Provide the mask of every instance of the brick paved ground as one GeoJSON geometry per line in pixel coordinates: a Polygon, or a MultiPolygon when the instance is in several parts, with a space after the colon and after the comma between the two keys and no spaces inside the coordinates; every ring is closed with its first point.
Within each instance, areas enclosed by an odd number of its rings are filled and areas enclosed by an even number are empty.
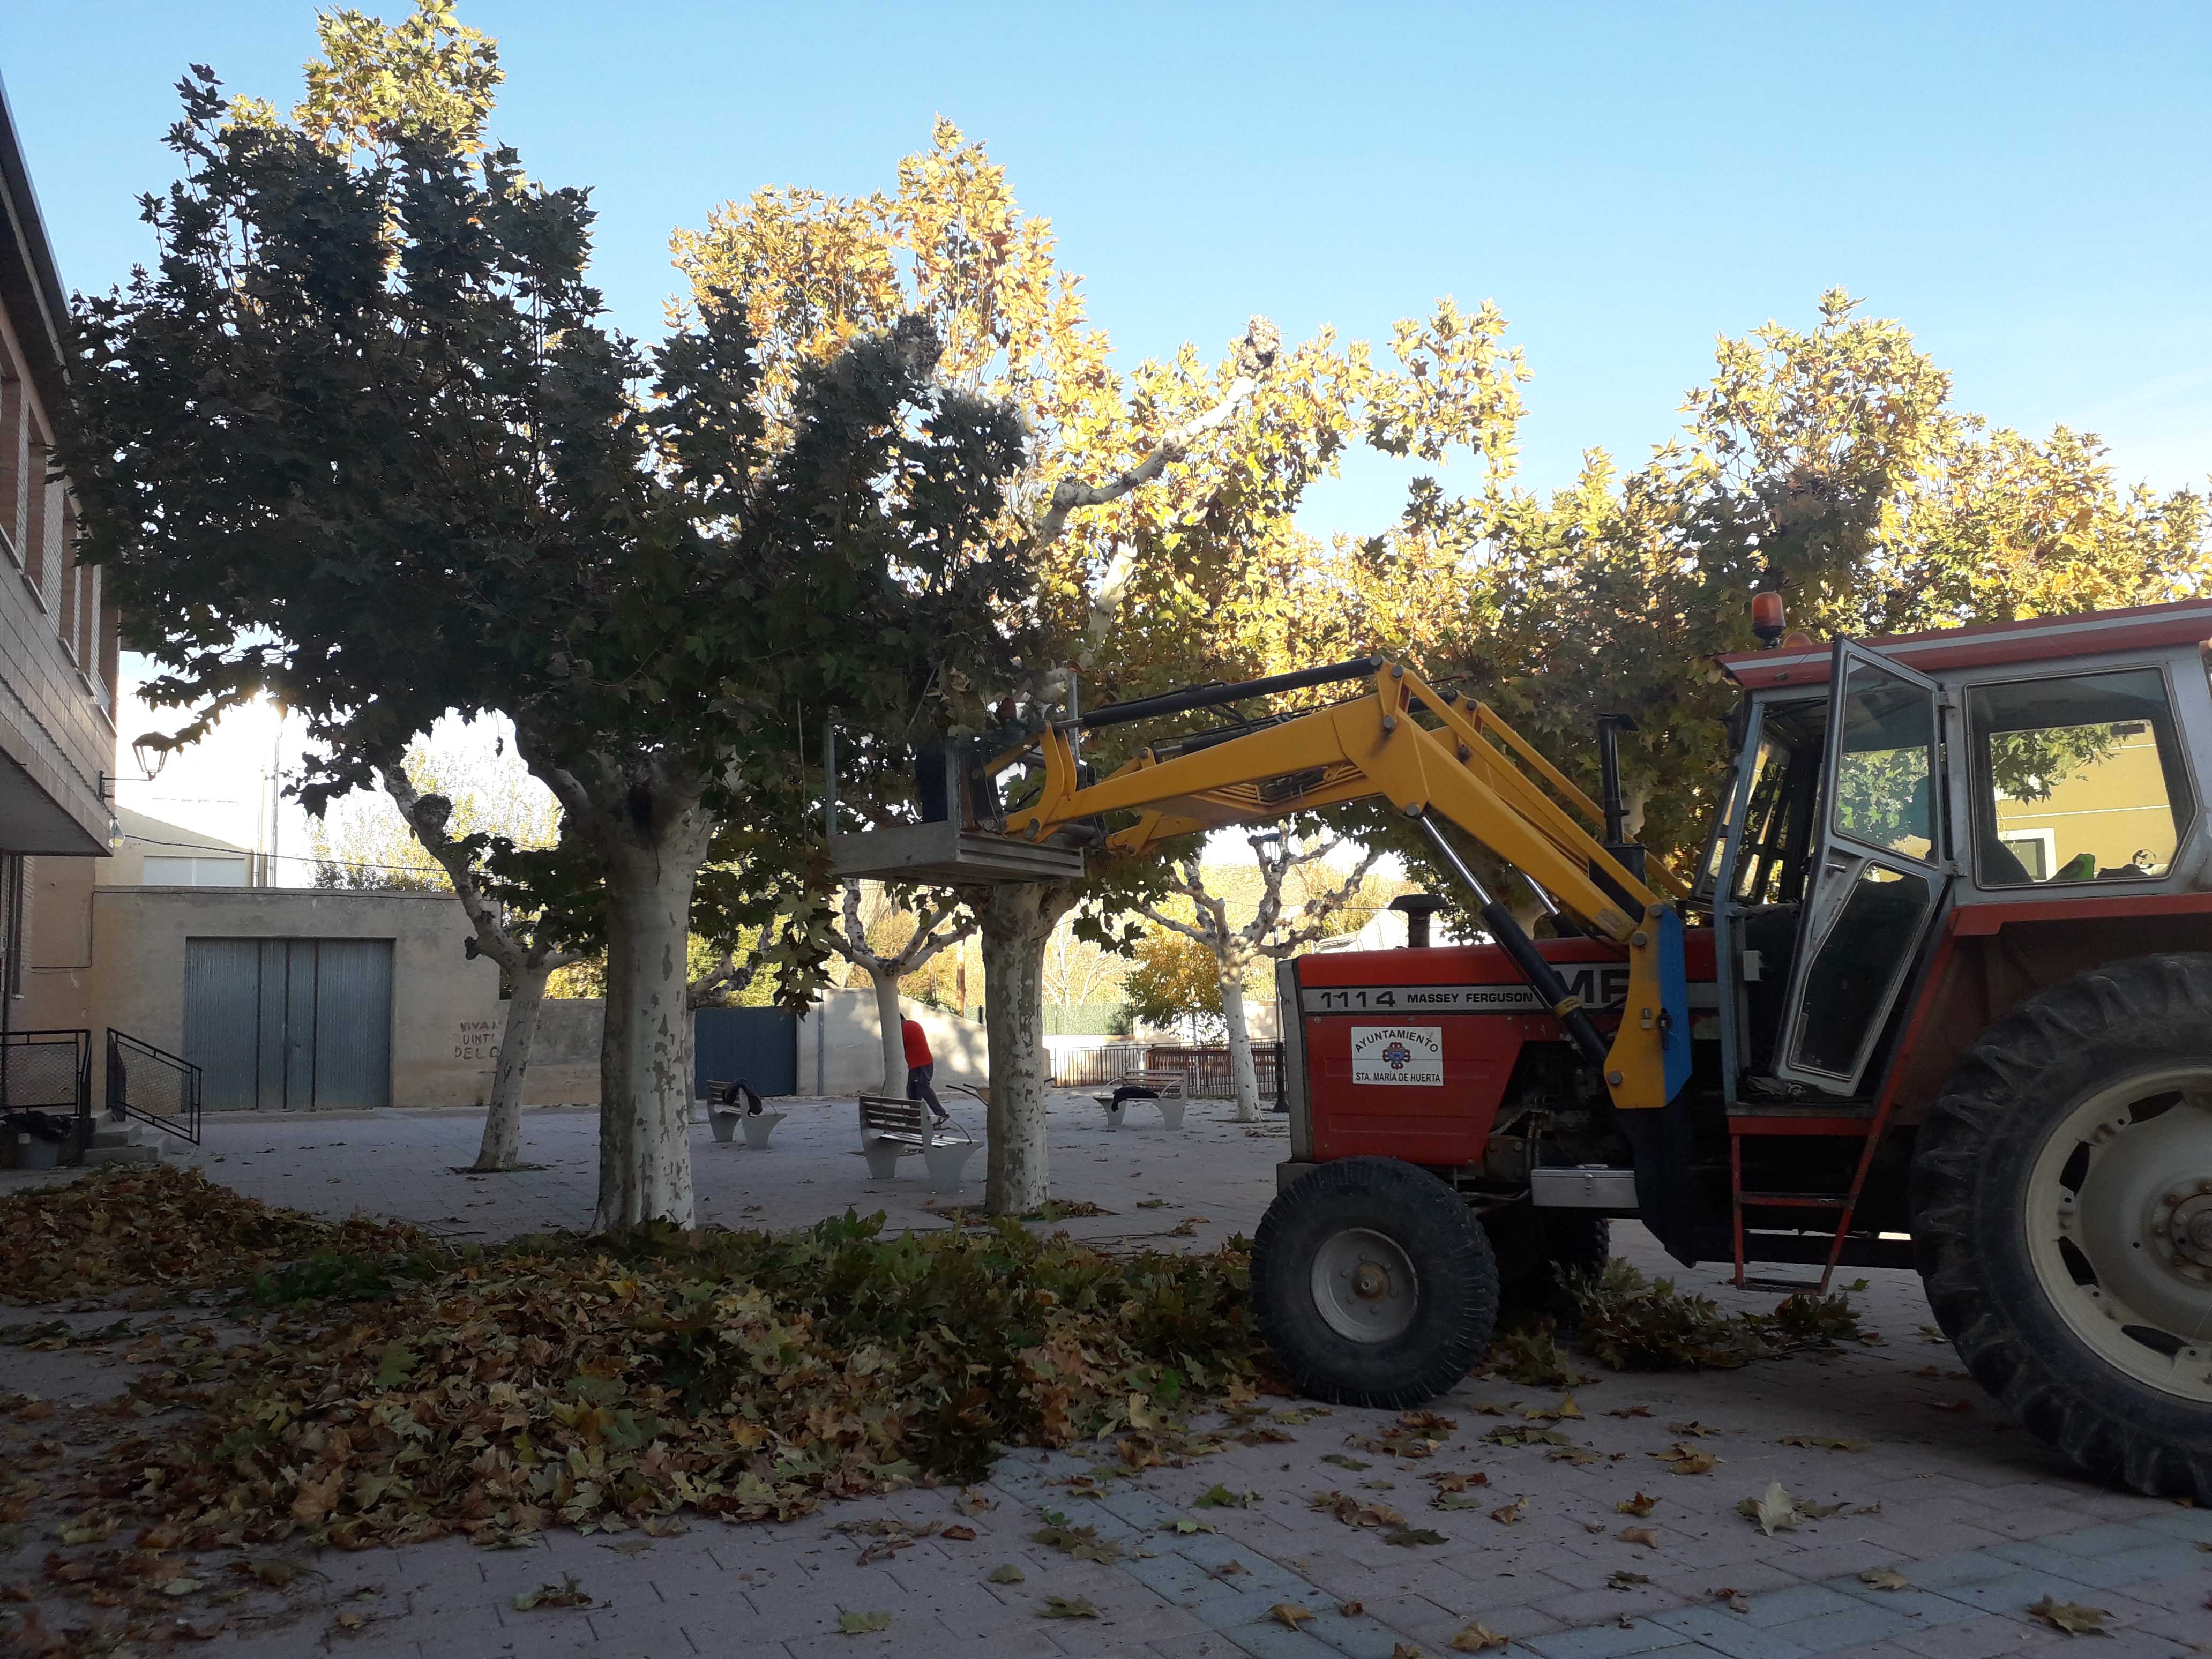
{"type": "MultiPolygon", "coordinates": [[[[1110,1496],[1083,1498],[1060,1483],[1095,1465],[1081,1453],[1010,1455],[980,1492],[996,1507],[963,1517],[945,1490],[855,1503],[782,1527],[700,1523],[681,1537],[550,1535],[538,1548],[487,1553],[456,1542],[322,1559],[295,1622],[222,1644],[245,1659],[331,1651],[388,1659],[893,1655],[1388,1659],[1403,1648],[1441,1656],[1474,1625],[1545,1659],[1657,1654],[1783,1659],[1808,1653],[1978,1659],[2076,1640],[2028,1618],[2044,1596],[2106,1610],[2097,1659],[2212,1652],[2212,1513],[2099,1488],[2063,1472],[1961,1376],[1909,1274],[1877,1273],[1860,1299],[1882,1344],[1713,1375],[1606,1376],[1575,1391],[1585,1418],[1566,1422],[1574,1456],[1485,1443],[1486,1431],[1558,1401],[1550,1392],[1470,1382],[1437,1405],[1459,1425],[1435,1459],[1407,1462],[1346,1446],[1390,1417],[1344,1409],[1273,1425],[1286,1437],[1104,1483],[1110,1496]],[[834,1522],[867,1516],[968,1523],[975,1541],[927,1537],[868,1565],[834,1522]],[[1391,1506],[1445,1541],[1397,1547],[1309,1507],[1311,1494],[1332,1491],[1391,1506]],[[1845,1507],[1768,1539],[1735,1508],[1778,1480],[1799,1500],[1845,1507]],[[1031,1540],[1051,1511],[1118,1545],[1117,1560],[1079,1561],[1031,1540]],[[1722,1460],[1709,1474],[1676,1475],[1652,1457],[1682,1438],[1685,1420],[1715,1431],[1693,1443],[1722,1460]],[[572,1573],[594,1601],[588,1609],[516,1611],[514,1596],[572,1573]],[[1473,1509],[1433,1509],[1425,1474],[1482,1473],[1473,1509]],[[838,1634],[848,1613],[888,1613],[881,1634],[838,1634]],[[1048,1597],[1083,1598],[1097,1618],[1047,1618],[1048,1597]],[[1197,1505],[1214,1486],[1258,1495],[1248,1508],[1197,1505]],[[1642,1522],[1616,1509],[1640,1490],[1660,1501],[1642,1522]],[[1859,1451],[1783,1444],[1790,1436],[1848,1439],[1859,1451]],[[1894,1567],[1909,1587],[1884,1591],[1858,1575],[1894,1567]],[[1526,1496],[1523,1517],[1507,1525],[1490,1513],[1526,1496]],[[367,1619],[357,1633],[333,1623],[340,1610],[367,1619]],[[1621,1540],[1626,1525],[1650,1528],[1651,1544],[1621,1540]]],[[[211,1122],[200,1159],[210,1175],[254,1194],[330,1212],[370,1208],[482,1238],[587,1221],[593,1171],[587,1114],[532,1113],[524,1148],[545,1170],[475,1182],[448,1170],[472,1154],[477,1126],[463,1117],[410,1114],[211,1122]]],[[[1196,1213],[1195,1243],[1253,1228],[1271,1193],[1280,1126],[1249,1133],[1201,1102],[1181,1138],[1141,1126],[1108,1136],[1086,1103],[1068,1097],[1052,1119],[1056,1190],[1117,1212],[1067,1224],[1079,1237],[1157,1237],[1196,1213]]],[[[797,1224],[849,1206],[886,1209],[894,1224],[934,1225],[918,1171],[876,1184],[854,1152],[849,1104],[799,1103],[765,1156],[696,1138],[702,1215],[728,1224],[797,1224]]],[[[5,1352],[9,1386],[84,1400],[118,1384],[86,1357],[5,1352]]],[[[0,1582],[29,1577],[49,1541],[26,1538],[0,1557],[0,1582]]],[[[1730,1304],[1771,1306],[1774,1295],[1738,1296],[1710,1266],[1679,1277],[1730,1304]]],[[[1616,1248],[1653,1272],[1669,1270],[1641,1230],[1620,1227],[1616,1248]]]]}

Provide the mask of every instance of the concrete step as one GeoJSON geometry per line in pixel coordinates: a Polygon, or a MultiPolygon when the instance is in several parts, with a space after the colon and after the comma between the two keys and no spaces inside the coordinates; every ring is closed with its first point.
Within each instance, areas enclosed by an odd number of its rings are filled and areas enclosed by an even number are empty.
{"type": "Polygon", "coordinates": [[[96,1144],[86,1150],[83,1161],[87,1168],[111,1164],[157,1163],[163,1154],[160,1146],[148,1144],[102,1146],[96,1144]]]}

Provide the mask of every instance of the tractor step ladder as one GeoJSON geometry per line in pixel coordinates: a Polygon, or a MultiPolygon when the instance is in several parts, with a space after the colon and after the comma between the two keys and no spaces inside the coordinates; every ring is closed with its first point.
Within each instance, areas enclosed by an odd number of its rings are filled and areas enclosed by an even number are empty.
{"type": "Polygon", "coordinates": [[[1873,1152],[1888,1117],[1886,1102],[1880,1110],[1870,1103],[1730,1103],[1728,1108],[1732,1235],[1735,1287],[1746,1288],[1745,1208],[1777,1208],[1833,1212],[1838,1218],[1818,1285],[1791,1286],[1825,1294],[1836,1268],[1869,1170],[1873,1152]],[[1744,1189],[1742,1146],[1746,1138],[1830,1137],[1862,1141],[1862,1150],[1849,1192],[1841,1194],[1744,1189]]]}

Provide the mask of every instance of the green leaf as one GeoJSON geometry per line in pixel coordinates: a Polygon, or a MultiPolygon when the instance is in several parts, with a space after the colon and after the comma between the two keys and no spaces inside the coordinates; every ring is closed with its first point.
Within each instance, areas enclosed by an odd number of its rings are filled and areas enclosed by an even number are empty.
{"type": "Polygon", "coordinates": [[[844,1613],[838,1620],[837,1627],[840,1633],[855,1635],[880,1632],[891,1626],[893,1615],[888,1612],[844,1613]]]}
{"type": "Polygon", "coordinates": [[[1009,1563],[1000,1565],[991,1571],[987,1576],[989,1582],[1004,1584],[1019,1583],[1025,1581],[1025,1574],[1018,1565],[1009,1563]]]}
{"type": "Polygon", "coordinates": [[[397,1387],[416,1370],[419,1363],[419,1357],[402,1343],[395,1340],[386,1345],[383,1351],[375,1380],[377,1388],[388,1389],[397,1387]]]}
{"type": "Polygon", "coordinates": [[[1048,1595],[1040,1616],[1058,1619],[1094,1619],[1099,1616],[1097,1609],[1085,1598],[1048,1595]]]}
{"type": "Polygon", "coordinates": [[[1383,1541],[1389,1545],[1404,1547],[1435,1546],[1449,1541],[1443,1534],[1429,1528],[1400,1528],[1385,1534],[1383,1541]]]}

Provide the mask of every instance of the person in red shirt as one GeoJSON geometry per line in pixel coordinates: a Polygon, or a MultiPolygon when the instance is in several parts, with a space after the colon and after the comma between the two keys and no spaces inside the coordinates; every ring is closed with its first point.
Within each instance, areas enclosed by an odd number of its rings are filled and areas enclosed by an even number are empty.
{"type": "Polygon", "coordinates": [[[918,1022],[909,1018],[902,1021],[902,1034],[905,1056],[908,1069],[905,1097],[910,1100],[926,1100],[938,1124],[950,1121],[933,1088],[933,1059],[924,1030],[918,1022]]]}

